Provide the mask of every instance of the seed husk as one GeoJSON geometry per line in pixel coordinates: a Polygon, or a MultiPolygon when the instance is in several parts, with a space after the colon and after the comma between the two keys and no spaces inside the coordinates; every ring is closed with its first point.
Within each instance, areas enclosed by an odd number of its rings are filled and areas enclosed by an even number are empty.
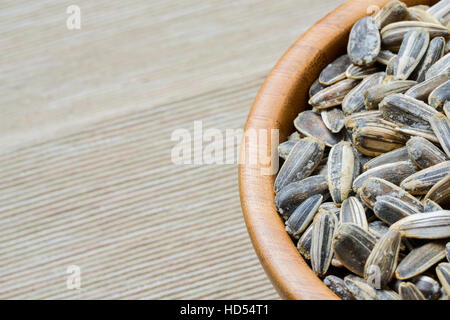
{"type": "Polygon", "coordinates": [[[406,126],[414,128],[429,130],[431,127],[429,121],[432,116],[438,113],[436,110],[425,103],[421,101],[405,95],[396,93],[385,97],[380,104],[380,110],[383,116],[386,120],[394,122],[402,126],[406,126]]]}
{"type": "Polygon", "coordinates": [[[286,222],[286,230],[290,235],[294,236],[298,236],[302,234],[306,229],[309,225],[313,219],[323,199],[322,195],[314,195],[301,203],[294,211],[286,222]]]}
{"type": "Polygon", "coordinates": [[[407,153],[412,162],[421,169],[425,169],[443,162],[448,159],[446,155],[437,147],[433,144],[427,140],[421,137],[411,137],[406,144],[407,153]]]}
{"type": "Polygon", "coordinates": [[[330,131],[325,124],[322,119],[321,115],[317,114],[312,111],[308,110],[300,113],[294,121],[294,125],[299,132],[306,136],[314,138],[322,142],[327,146],[332,146],[336,144],[342,140],[342,134],[335,134],[330,131]]]}
{"type": "Polygon", "coordinates": [[[421,82],[425,80],[425,75],[429,68],[438,60],[444,55],[445,41],[444,37],[434,37],[430,42],[427,50],[423,57],[411,76],[411,78],[417,80],[415,81],[421,82]]]}
{"type": "Polygon", "coordinates": [[[381,29],[385,26],[391,23],[403,20],[408,16],[408,9],[404,3],[400,1],[395,0],[388,3],[375,14],[373,18],[378,28],[381,29]]]}
{"type": "Polygon", "coordinates": [[[334,232],[338,224],[337,216],[332,212],[326,211],[321,211],[314,218],[311,245],[311,260],[312,270],[319,276],[325,275],[330,265],[333,254],[331,245],[334,232]]]}
{"type": "Polygon", "coordinates": [[[408,14],[409,12],[408,20],[417,21],[427,22],[435,24],[440,24],[440,22],[425,10],[421,8],[416,8],[410,7],[412,8],[408,8],[408,14]]]}
{"type": "Polygon", "coordinates": [[[367,281],[371,276],[375,275],[377,281],[381,287],[386,287],[393,275],[397,264],[401,240],[400,233],[395,230],[390,230],[378,240],[367,259],[364,270],[364,277],[367,281]]]}
{"type": "Polygon", "coordinates": [[[443,110],[445,114],[447,117],[448,119],[450,116],[450,100],[448,101],[444,104],[443,110]]]}
{"type": "Polygon", "coordinates": [[[441,241],[433,241],[425,244],[412,250],[399,264],[396,270],[395,274],[397,279],[404,280],[409,279],[422,273],[438,262],[442,260],[445,256],[445,243],[441,241]]]}
{"type": "Polygon", "coordinates": [[[340,132],[344,126],[345,122],[344,123],[345,118],[344,113],[341,109],[337,108],[332,108],[334,109],[326,109],[321,112],[321,116],[324,124],[331,132],[336,133],[340,132]]]}
{"type": "Polygon", "coordinates": [[[426,299],[430,299],[434,300],[438,298],[440,294],[440,286],[438,282],[432,278],[426,275],[418,275],[420,276],[412,277],[411,281],[423,295],[426,299]]]}
{"type": "Polygon", "coordinates": [[[351,292],[347,287],[343,279],[333,275],[330,275],[324,278],[324,284],[339,297],[343,300],[355,300],[355,298],[351,292]]]}
{"type": "Polygon", "coordinates": [[[334,202],[339,205],[346,199],[351,191],[351,186],[354,178],[359,174],[360,164],[357,158],[350,142],[343,141],[332,147],[328,156],[327,181],[331,196],[334,202]]]}
{"type": "Polygon", "coordinates": [[[406,136],[397,132],[394,125],[392,123],[382,120],[362,120],[357,122],[353,132],[353,143],[356,149],[364,155],[374,157],[404,146],[407,140],[406,136]]]}
{"type": "Polygon", "coordinates": [[[445,152],[448,157],[450,157],[450,122],[448,118],[444,115],[440,113],[438,113],[431,117],[430,122],[433,131],[437,137],[442,148],[445,152]]]}
{"type": "Polygon", "coordinates": [[[309,104],[319,109],[324,109],[340,105],[342,102],[346,94],[359,83],[359,80],[353,79],[345,79],[336,83],[321,90],[314,95],[309,99],[309,104]]]}
{"type": "Polygon", "coordinates": [[[362,187],[358,190],[362,200],[368,207],[372,209],[375,204],[376,200],[378,196],[389,195],[397,198],[408,203],[419,212],[423,212],[423,207],[419,200],[414,197],[399,187],[385,180],[379,178],[373,177],[369,177],[365,182],[362,187]]]}
{"type": "Polygon", "coordinates": [[[399,231],[402,237],[424,239],[440,239],[450,237],[450,211],[443,210],[441,211],[419,213],[408,216],[394,223],[390,228],[399,231]]]}
{"type": "Polygon", "coordinates": [[[398,185],[407,177],[415,173],[416,172],[416,168],[409,159],[408,161],[403,161],[384,164],[368,170],[363,173],[356,178],[353,183],[353,189],[356,193],[360,189],[366,180],[370,177],[377,177],[383,179],[392,183],[398,185]]]}
{"type": "Polygon", "coordinates": [[[274,183],[274,191],[278,192],[285,186],[292,182],[301,180],[309,176],[319,164],[323,156],[325,145],[317,139],[313,139],[308,137],[300,140],[295,144],[286,160],[279,171],[274,183]]]}
{"type": "Polygon", "coordinates": [[[391,225],[403,218],[409,216],[413,214],[419,213],[416,208],[405,202],[401,200],[391,196],[382,195],[377,197],[373,210],[376,216],[381,220],[387,224],[391,225]]]}
{"type": "Polygon", "coordinates": [[[302,256],[306,259],[310,260],[311,258],[310,251],[311,253],[311,241],[312,237],[313,225],[311,224],[303,233],[298,241],[297,245],[297,249],[302,256]]]}
{"type": "Polygon", "coordinates": [[[364,109],[364,94],[368,89],[381,83],[385,75],[385,72],[379,72],[369,76],[364,79],[347,94],[344,99],[342,103],[342,109],[346,115],[348,115],[353,113],[358,112],[364,109]]]}
{"type": "Polygon", "coordinates": [[[405,95],[409,96],[418,100],[427,101],[429,94],[438,86],[450,79],[450,72],[444,72],[444,73],[428,79],[416,84],[408,89],[405,93],[405,95]]]}
{"type": "Polygon", "coordinates": [[[449,175],[434,185],[428,192],[425,197],[425,199],[430,199],[443,206],[446,207],[450,205],[450,175],[449,175]]]}
{"type": "Polygon", "coordinates": [[[395,162],[405,161],[409,160],[409,157],[408,152],[406,147],[402,147],[380,155],[370,160],[366,163],[365,162],[364,167],[363,167],[365,171],[372,169],[379,166],[395,162]]]}
{"type": "Polygon", "coordinates": [[[446,245],[446,257],[448,262],[450,262],[450,243],[449,241],[446,245]]]}
{"type": "Polygon", "coordinates": [[[376,59],[377,62],[386,65],[388,65],[388,62],[397,54],[395,54],[389,50],[380,50],[380,51],[376,59]]]}
{"type": "Polygon", "coordinates": [[[358,226],[367,231],[369,230],[369,228],[365,210],[361,202],[357,198],[352,196],[343,201],[340,211],[340,224],[348,223],[352,223],[358,226]]]}
{"type": "Polygon", "coordinates": [[[345,79],[346,75],[346,70],[351,64],[350,58],[346,54],[339,57],[331,63],[324,68],[321,72],[319,78],[319,82],[323,85],[328,86],[333,84],[341,80],[345,79]]]}
{"type": "Polygon", "coordinates": [[[444,209],[438,204],[432,200],[430,199],[425,199],[423,203],[424,207],[424,212],[429,212],[440,211],[444,209]]]}
{"type": "Polygon", "coordinates": [[[420,195],[425,194],[438,182],[450,174],[450,161],[446,161],[427,168],[410,175],[403,180],[400,185],[403,189],[414,195],[420,195]]]}
{"type": "Polygon", "coordinates": [[[367,109],[377,109],[381,101],[387,96],[396,93],[403,93],[417,84],[417,81],[407,80],[401,80],[397,81],[393,81],[379,84],[373,87],[368,89],[364,94],[364,102],[367,109]]]}
{"type": "Polygon", "coordinates": [[[301,139],[302,138],[300,134],[298,134],[300,133],[296,131],[294,132],[290,135],[289,134],[288,141],[297,141],[301,139]]]}
{"type": "Polygon", "coordinates": [[[417,66],[421,60],[427,49],[429,41],[429,36],[428,32],[424,29],[412,29],[405,34],[399,52],[397,56],[398,60],[397,65],[394,71],[394,78],[398,80],[406,80],[411,74],[417,66]]]}
{"type": "Polygon", "coordinates": [[[370,75],[380,71],[378,67],[379,66],[374,65],[370,66],[359,66],[351,64],[347,69],[345,74],[347,78],[354,79],[363,79],[370,75]]]}
{"type": "Polygon", "coordinates": [[[450,19],[450,2],[447,0],[442,0],[444,1],[439,1],[434,5],[430,7],[427,11],[430,14],[440,22],[445,25],[447,24],[449,19],[450,19]]]}
{"type": "Polygon", "coordinates": [[[448,80],[448,81],[442,84],[435,89],[431,92],[428,98],[428,104],[432,107],[436,109],[440,110],[444,107],[443,106],[445,102],[450,100],[450,80],[448,80]]]}
{"type": "Polygon", "coordinates": [[[400,296],[402,300],[425,300],[425,298],[421,291],[411,282],[404,282],[400,284],[399,291],[400,296]]]}
{"type": "Polygon", "coordinates": [[[382,42],[384,48],[390,48],[394,49],[398,47],[401,43],[405,34],[412,29],[416,29],[423,28],[427,30],[431,39],[437,36],[441,36],[446,37],[449,33],[446,27],[440,24],[418,21],[401,21],[392,23],[386,26],[381,30],[381,34],[382,42]]]}
{"type": "Polygon", "coordinates": [[[363,276],[364,272],[364,266],[367,259],[376,242],[376,238],[369,232],[354,224],[347,223],[339,226],[334,235],[332,243],[332,247],[337,259],[349,270],[358,275],[363,276]]]}
{"type": "Polygon", "coordinates": [[[395,76],[394,76],[397,72],[398,63],[399,59],[398,54],[390,59],[386,67],[386,75],[389,76],[389,81],[385,81],[385,83],[388,83],[393,81],[394,79],[395,81],[395,76]]]}
{"type": "Polygon", "coordinates": [[[293,182],[284,187],[276,194],[275,199],[275,204],[276,208],[286,220],[296,208],[304,201],[308,198],[314,195],[320,194],[326,198],[328,197],[328,186],[327,181],[325,176],[321,175],[314,175],[316,176],[311,176],[296,182],[293,182]]]}
{"type": "Polygon", "coordinates": [[[354,129],[355,125],[356,125],[357,121],[364,120],[382,120],[381,112],[377,110],[371,110],[373,111],[368,111],[358,112],[345,116],[345,127],[350,130],[354,129]]]}
{"type": "Polygon", "coordinates": [[[450,263],[444,262],[445,263],[440,263],[436,268],[436,273],[442,286],[442,287],[447,295],[450,295],[450,263]]]}
{"type": "Polygon", "coordinates": [[[353,64],[363,66],[373,64],[381,48],[381,40],[377,25],[372,17],[363,17],[356,22],[351,29],[347,48],[347,52],[353,64]]]}
{"type": "Polygon", "coordinates": [[[296,143],[297,141],[292,140],[288,140],[278,145],[278,156],[285,160],[288,156],[293,147],[296,143]]]}
{"type": "Polygon", "coordinates": [[[326,86],[320,83],[319,80],[320,79],[316,79],[311,86],[308,93],[309,93],[309,98],[311,98],[313,96],[318,92],[325,88],[326,86]]]}
{"type": "Polygon", "coordinates": [[[432,65],[427,71],[425,75],[426,80],[441,74],[445,72],[449,72],[450,70],[450,54],[448,53],[441,58],[432,65]]]}

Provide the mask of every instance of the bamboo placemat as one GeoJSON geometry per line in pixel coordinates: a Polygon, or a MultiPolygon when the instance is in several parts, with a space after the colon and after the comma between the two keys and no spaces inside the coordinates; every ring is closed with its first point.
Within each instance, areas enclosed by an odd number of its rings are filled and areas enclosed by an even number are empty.
{"type": "Polygon", "coordinates": [[[0,59],[0,199],[0,298],[59,299],[278,299],[277,295],[260,266],[247,234],[240,209],[236,165],[176,165],[171,162],[171,149],[176,143],[171,138],[173,130],[183,128],[193,132],[194,121],[201,120],[204,129],[215,128],[221,130],[242,128],[250,106],[266,74],[291,43],[316,20],[342,2],[333,0],[233,1],[216,0],[192,1],[80,1],[3,1],[0,5],[0,46],[3,50],[0,59]],[[73,3],[81,8],[81,30],[68,30],[66,8],[73,3]],[[68,289],[68,266],[80,267],[80,289],[68,289]]]}

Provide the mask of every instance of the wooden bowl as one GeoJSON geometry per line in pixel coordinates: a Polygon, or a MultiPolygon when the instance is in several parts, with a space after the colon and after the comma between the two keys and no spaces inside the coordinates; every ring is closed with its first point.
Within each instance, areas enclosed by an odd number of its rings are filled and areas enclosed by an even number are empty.
{"type": "MultiPolygon", "coordinates": [[[[369,6],[383,7],[389,0],[350,0],[333,11],[318,22],[297,40],[271,71],[259,92],[251,109],[246,123],[245,130],[279,129],[280,141],[285,141],[288,135],[294,131],[293,121],[297,114],[307,108],[308,92],[310,86],[325,66],[345,51],[349,32],[353,24],[360,18],[366,15],[369,6]]],[[[239,167],[239,182],[241,203],[248,231],[259,259],[275,288],[284,299],[339,299],[312,271],[303,259],[285,230],[283,221],[275,210],[273,186],[275,175],[264,175],[261,170],[267,167],[258,160],[255,164],[244,162],[244,157],[259,148],[249,139],[243,139],[241,147],[241,159],[239,167]]],[[[437,1],[415,0],[401,0],[409,6],[420,4],[429,5],[437,1]]]]}

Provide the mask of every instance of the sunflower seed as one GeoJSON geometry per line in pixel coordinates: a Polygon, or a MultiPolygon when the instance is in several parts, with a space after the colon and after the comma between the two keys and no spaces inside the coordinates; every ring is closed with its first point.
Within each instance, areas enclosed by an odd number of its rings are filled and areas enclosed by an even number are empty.
{"type": "Polygon", "coordinates": [[[448,21],[450,14],[450,1],[446,0],[441,0],[443,1],[439,1],[434,5],[427,10],[427,12],[437,19],[440,22],[445,25],[449,22],[448,21]]]}
{"type": "Polygon", "coordinates": [[[384,48],[390,48],[394,49],[398,47],[401,43],[405,34],[412,29],[425,28],[428,32],[431,39],[437,36],[442,36],[446,37],[449,33],[446,27],[439,24],[419,21],[402,21],[392,23],[384,27],[381,31],[382,45],[383,43],[384,48]]]}
{"type": "Polygon", "coordinates": [[[369,232],[375,236],[377,240],[378,239],[380,238],[389,230],[389,226],[385,223],[381,221],[377,220],[370,223],[369,224],[369,232]]]}
{"type": "Polygon", "coordinates": [[[408,16],[408,9],[404,3],[396,0],[390,2],[386,5],[373,16],[374,20],[378,28],[380,29],[389,24],[395,22],[403,20],[408,16]]]}
{"type": "Polygon", "coordinates": [[[310,252],[311,250],[311,241],[312,237],[313,225],[311,224],[303,233],[299,240],[298,241],[297,245],[297,249],[302,256],[306,259],[310,260],[311,258],[310,252]]]}
{"type": "Polygon", "coordinates": [[[450,79],[450,72],[444,72],[444,73],[428,79],[416,84],[408,89],[405,93],[406,95],[419,100],[427,101],[429,94],[438,86],[450,79]]]}
{"type": "Polygon", "coordinates": [[[445,50],[445,54],[449,53],[450,51],[450,41],[447,41],[446,43],[445,50]]]}
{"type": "Polygon", "coordinates": [[[444,104],[443,110],[445,114],[447,117],[448,119],[450,116],[450,100],[448,101],[444,104]]]}
{"type": "Polygon", "coordinates": [[[389,81],[385,81],[387,82],[391,82],[396,79],[395,78],[394,76],[397,72],[398,63],[399,59],[398,54],[390,59],[386,67],[386,75],[389,76],[389,81]]]}
{"type": "Polygon", "coordinates": [[[296,182],[293,182],[284,187],[276,194],[275,199],[275,205],[277,210],[281,213],[286,220],[296,208],[304,201],[308,198],[314,195],[320,194],[326,198],[327,198],[328,189],[328,185],[325,176],[321,175],[317,175],[315,176],[311,176],[296,182]]]}
{"type": "Polygon", "coordinates": [[[439,141],[441,146],[445,152],[448,157],[450,157],[450,122],[448,118],[444,115],[439,113],[430,118],[430,123],[433,131],[437,137],[439,141]]]}
{"type": "Polygon", "coordinates": [[[443,210],[433,212],[419,213],[405,217],[393,224],[390,228],[399,231],[402,237],[424,239],[438,239],[450,237],[450,211],[443,210]]]}
{"type": "Polygon", "coordinates": [[[367,109],[377,109],[380,102],[387,96],[391,94],[398,93],[402,93],[406,91],[417,84],[417,82],[409,80],[401,80],[399,81],[394,81],[386,83],[382,83],[372,87],[367,90],[364,94],[364,103],[367,109]]]}
{"type": "Polygon", "coordinates": [[[434,108],[440,110],[443,108],[444,103],[445,103],[450,100],[450,80],[448,80],[448,81],[442,84],[431,92],[428,98],[428,104],[434,108]]]}
{"type": "Polygon", "coordinates": [[[305,138],[298,141],[292,149],[283,165],[282,166],[275,180],[274,187],[274,191],[277,192],[290,183],[296,181],[301,180],[310,175],[318,165],[323,156],[325,145],[321,142],[315,139],[309,138],[305,138]]]}
{"type": "Polygon", "coordinates": [[[321,111],[321,115],[323,122],[325,125],[331,132],[336,133],[340,132],[344,126],[344,114],[342,110],[337,108],[332,108],[334,109],[328,109],[321,111]]]}
{"type": "Polygon", "coordinates": [[[289,140],[285,142],[278,145],[278,156],[285,160],[288,156],[293,147],[293,146],[298,142],[293,140],[289,140]]]}
{"type": "Polygon", "coordinates": [[[396,123],[402,126],[402,125],[421,129],[431,129],[429,119],[438,112],[433,108],[421,101],[405,95],[396,93],[385,97],[380,104],[380,110],[385,119],[396,123]]]}
{"type": "Polygon", "coordinates": [[[394,130],[395,131],[404,135],[408,135],[414,137],[421,137],[428,140],[432,142],[439,143],[438,139],[432,130],[427,130],[423,129],[413,128],[405,126],[398,126],[400,127],[395,127],[394,130]]]}
{"type": "Polygon", "coordinates": [[[425,199],[423,203],[424,203],[424,212],[429,212],[440,211],[444,209],[434,201],[430,199],[425,199]]]}
{"type": "Polygon", "coordinates": [[[450,263],[450,243],[449,241],[446,245],[446,255],[447,261],[449,261],[450,263]]]}
{"type": "Polygon", "coordinates": [[[381,111],[380,113],[378,110],[368,111],[354,113],[349,115],[345,117],[345,127],[348,129],[353,129],[356,124],[357,121],[362,120],[369,120],[373,119],[382,120],[381,111]]]}
{"type": "Polygon", "coordinates": [[[286,222],[286,230],[289,234],[293,236],[297,236],[303,233],[309,225],[313,219],[317,211],[319,206],[323,199],[322,195],[316,195],[307,199],[300,204],[294,211],[286,222]]]}
{"type": "Polygon", "coordinates": [[[436,268],[436,273],[441,283],[443,288],[447,295],[450,295],[450,263],[440,263],[436,268]]]}
{"type": "Polygon", "coordinates": [[[441,74],[445,72],[449,72],[450,70],[450,54],[448,53],[445,55],[433,64],[427,71],[425,75],[425,79],[427,80],[431,78],[441,74]]]}
{"type": "Polygon", "coordinates": [[[426,299],[430,299],[434,300],[438,298],[440,294],[440,286],[438,282],[432,278],[428,276],[424,275],[420,275],[420,276],[413,277],[411,280],[426,299]]]}
{"type": "Polygon", "coordinates": [[[293,132],[290,136],[289,134],[288,141],[297,141],[301,139],[302,138],[299,133],[300,132],[295,131],[297,132],[293,132]]]}
{"type": "Polygon", "coordinates": [[[353,132],[353,143],[358,151],[367,156],[376,156],[404,146],[407,140],[406,136],[397,132],[394,125],[390,122],[382,120],[363,120],[357,122],[353,132]]]}
{"type": "Polygon", "coordinates": [[[406,147],[402,147],[380,155],[372,159],[366,163],[365,164],[363,168],[366,171],[382,165],[389,164],[395,162],[405,161],[409,160],[408,152],[406,147]]]}
{"type": "Polygon", "coordinates": [[[351,191],[351,186],[354,178],[359,174],[360,166],[359,162],[352,147],[351,143],[343,141],[332,147],[329,154],[327,166],[328,166],[327,173],[328,171],[327,180],[331,196],[334,202],[339,205],[343,201],[346,199],[351,191]]]}
{"type": "Polygon", "coordinates": [[[394,53],[389,50],[381,50],[378,55],[376,59],[377,62],[382,64],[387,65],[390,59],[397,55],[394,54],[394,53]]]}
{"type": "Polygon", "coordinates": [[[325,211],[333,213],[336,217],[338,217],[340,212],[340,208],[336,206],[337,205],[333,202],[325,202],[321,204],[319,208],[319,211],[325,211]]]}
{"type": "Polygon", "coordinates": [[[400,234],[395,230],[390,230],[377,241],[368,258],[367,259],[364,270],[364,277],[366,280],[375,275],[376,277],[377,284],[379,288],[388,286],[386,285],[391,279],[394,273],[397,263],[401,240],[400,234]]]}
{"type": "Polygon", "coordinates": [[[350,197],[343,201],[340,211],[340,224],[348,223],[352,223],[358,226],[367,231],[369,230],[368,222],[364,208],[360,201],[355,197],[350,197]]]}
{"type": "Polygon", "coordinates": [[[421,60],[427,49],[429,41],[429,36],[428,32],[424,29],[414,29],[407,32],[404,36],[399,52],[397,56],[398,60],[397,66],[394,71],[394,78],[398,80],[406,80],[414,70],[417,66],[421,60]]]}
{"type": "Polygon", "coordinates": [[[320,83],[319,80],[320,79],[316,79],[311,86],[309,90],[309,98],[311,98],[313,96],[318,92],[325,88],[326,88],[326,86],[320,83]]]}
{"type": "Polygon", "coordinates": [[[306,136],[314,138],[322,142],[328,146],[332,146],[338,143],[342,138],[342,134],[335,134],[330,131],[326,126],[321,117],[321,116],[311,111],[305,111],[300,113],[294,121],[294,125],[298,131],[306,136]]]}
{"type": "Polygon", "coordinates": [[[321,211],[314,218],[311,245],[311,260],[312,270],[319,276],[325,275],[330,265],[333,254],[331,245],[334,232],[338,222],[335,214],[327,211],[321,211]]]}
{"type": "Polygon", "coordinates": [[[411,137],[406,144],[407,151],[408,155],[412,162],[420,168],[423,169],[436,165],[448,159],[446,155],[438,148],[433,144],[427,140],[421,137],[411,137]]]}
{"type": "Polygon", "coordinates": [[[400,284],[399,291],[400,296],[402,300],[425,300],[424,296],[421,292],[413,283],[409,282],[404,282],[400,284]]]}
{"type": "Polygon", "coordinates": [[[378,196],[387,195],[397,198],[409,204],[418,211],[421,212],[423,211],[423,207],[419,200],[414,197],[399,187],[385,180],[379,178],[373,177],[369,177],[362,186],[359,190],[359,192],[361,199],[369,208],[373,208],[374,205],[378,196]]]}
{"type": "Polygon", "coordinates": [[[429,68],[438,60],[444,55],[445,39],[442,37],[436,37],[430,41],[428,48],[426,52],[422,58],[420,62],[412,74],[410,78],[417,80],[415,81],[421,82],[425,80],[425,75],[429,68]]]}
{"type": "Polygon", "coordinates": [[[346,79],[338,82],[321,90],[312,96],[309,100],[309,104],[310,104],[318,109],[324,109],[336,106],[341,104],[346,94],[354,87],[359,83],[359,80],[353,79],[346,79]]]}
{"type": "Polygon", "coordinates": [[[378,196],[374,206],[373,210],[376,216],[381,220],[389,225],[390,225],[405,217],[409,216],[413,214],[419,213],[416,208],[405,202],[401,200],[391,196],[382,195],[384,196],[378,196]]]}
{"type": "Polygon", "coordinates": [[[339,57],[331,63],[324,68],[321,72],[319,78],[319,82],[323,85],[327,85],[325,86],[331,85],[341,80],[345,79],[346,75],[346,70],[351,64],[350,58],[346,54],[339,57]]]}
{"type": "Polygon", "coordinates": [[[429,13],[425,10],[420,8],[408,8],[408,20],[426,22],[436,24],[440,24],[440,22],[429,13]]]}
{"type": "Polygon", "coordinates": [[[403,180],[400,185],[403,189],[414,195],[418,195],[425,194],[438,182],[450,174],[450,161],[446,161],[427,168],[412,174],[408,177],[403,180]]]}
{"type": "Polygon", "coordinates": [[[364,94],[368,89],[381,83],[385,75],[385,72],[379,72],[369,76],[364,79],[347,94],[344,99],[342,103],[342,109],[346,115],[351,114],[355,112],[358,112],[364,109],[364,94]]]}
{"type": "Polygon", "coordinates": [[[365,17],[358,20],[353,26],[350,32],[348,44],[347,48],[347,52],[353,64],[362,66],[365,65],[369,65],[373,64],[380,51],[381,45],[380,36],[377,25],[372,17],[365,17]]]}
{"type": "Polygon", "coordinates": [[[391,290],[378,290],[374,288],[371,284],[367,283],[364,279],[357,277],[353,275],[349,275],[344,278],[344,282],[353,295],[359,300],[401,300],[398,294],[391,290]]]}
{"type": "Polygon", "coordinates": [[[355,298],[351,292],[347,287],[343,279],[333,275],[328,275],[330,276],[325,277],[324,282],[325,285],[339,297],[343,300],[355,300],[355,298]]]}
{"type": "Polygon", "coordinates": [[[398,185],[407,177],[415,173],[416,169],[414,165],[409,161],[403,161],[384,164],[368,170],[363,173],[356,178],[353,183],[353,189],[356,193],[360,189],[366,180],[370,177],[377,177],[383,179],[392,183],[398,185]]]}
{"type": "Polygon", "coordinates": [[[379,71],[380,71],[378,67],[376,65],[368,66],[359,66],[351,64],[347,69],[345,73],[346,77],[352,79],[362,79],[370,75],[379,71]]]}
{"type": "Polygon", "coordinates": [[[376,238],[371,233],[354,224],[342,224],[336,231],[332,243],[333,250],[338,260],[349,270],[358,275],[362,276],[364,272],[364,266],[367,259],[376,242],[376,238]]]}
{"type": "Polygon", "coordinates": [[[445,257],[445,246],[444,242],[440,241],[432,241],[434,242],[429,242],[419,247],[412,250],[399,264],[396,270],[395,274],[397,279],[404,280],[411,278],[418,275],[422,273],[441,260],[445,257]]]}
{"type": "Polygon", "coordinates": [[[450,175],[441,180],[432,187],[428,192],[425,197],[425,199],[430,199],[443,206],[447,206],[450,205],[450,175]]]}

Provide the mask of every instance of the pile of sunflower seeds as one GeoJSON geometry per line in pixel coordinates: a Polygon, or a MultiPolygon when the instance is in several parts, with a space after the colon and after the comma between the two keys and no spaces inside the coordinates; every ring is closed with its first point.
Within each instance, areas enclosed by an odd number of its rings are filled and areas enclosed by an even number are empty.
{"type": "Polygon", "coordinates": [[[351,29],[346,53],[324,68],[309,90],[311,109],[300,113],[294,121],[296,131],[278,148],[279,156],[285,160],[276,178],[274,185],[276,207],[285,222],[287,231],[295,243],[300,254],[309,261],[312,269],[332,291],[344,299],[449,299],[450,293],[450,196],[450,65],[449,40],[450,0],[443,0],[430,7],[422,5],[410,7],[399,1],[392,1],[376,13],[358,20],[351,29]]]}

